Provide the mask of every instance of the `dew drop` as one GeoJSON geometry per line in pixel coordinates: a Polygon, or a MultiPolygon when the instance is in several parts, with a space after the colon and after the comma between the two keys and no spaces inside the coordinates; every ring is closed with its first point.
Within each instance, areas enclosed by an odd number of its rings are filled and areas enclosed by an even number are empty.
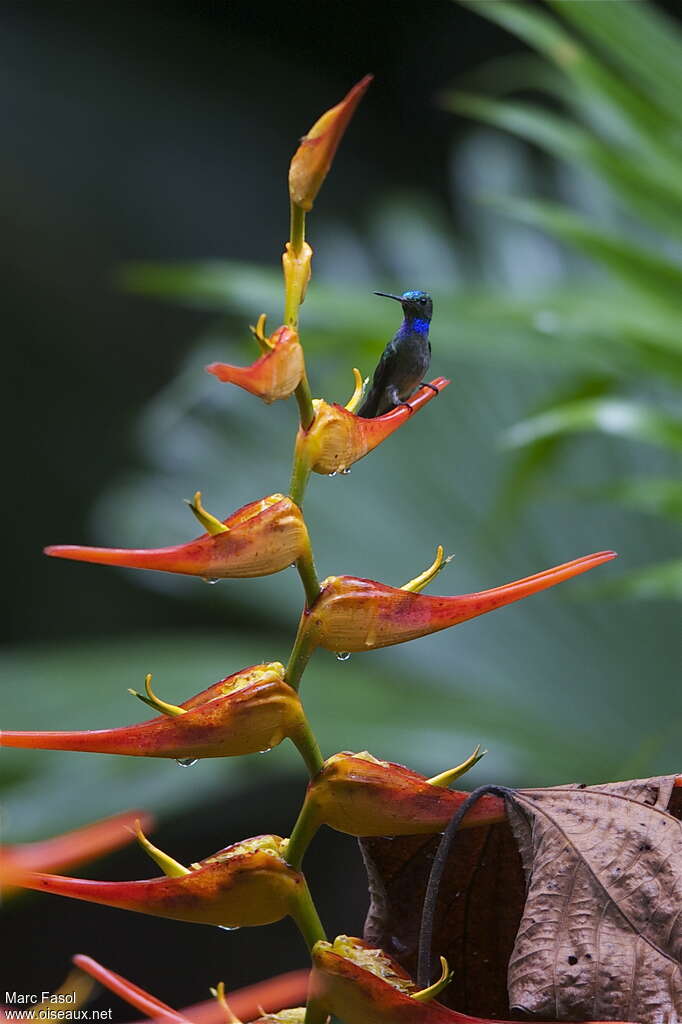
{"type": "Polygon", "coordinates": [[[213,585],[218,583],[219,582],[218,578],[204,577],[202,577],[204,581],[205,582],[210,585],[213,585]]]}
{"type": "Polygon", "coordinates": [[[272,748],[266,748],[257,752],[260,754],[266,754],[270,752],[272,748]]]}
{"type": "Polygon", "coordinates": [[[224,926],[218,925],[217,927],[221,930],[228,932],[233,932],[239,930],[239,926],[224,926]]]}
{"type": "Polygon", "coordinates": [[[178,766],[185,767],[189,767],[193,766],[197,764],[199,759],[197,758],[188,758],[186,759],[175,759],[178,766]]]}
{"type": "Polygon", "coordinates": [[[335,477],[337,475],[337,471],[334,471],[330,473],[327,475],[331,478],[335,477]]]}
{"type": "Polygon", "coordinates": [[[343,468],[345,469],[341,470],[341,475],[342,475],[346,476],[351,474],[351,469],[349,468],[343,468]]]}
{"type": "Polygon", "coordinates": [[[350,660],[351,654],[350,652],[336,652],[336,659],[341,662],[345,662],[350,660]]]}

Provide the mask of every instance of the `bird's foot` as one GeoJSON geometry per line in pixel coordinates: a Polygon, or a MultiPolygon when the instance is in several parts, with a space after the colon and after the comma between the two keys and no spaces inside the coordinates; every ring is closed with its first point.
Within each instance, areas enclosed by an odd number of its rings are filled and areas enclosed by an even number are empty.
{"type": "Polygon", "coordinates": [[[419,387],[426,387],[433,391],[436,394],[440,394],[440,389],[434,385],[428,382],[422,381],[419,387]]]}

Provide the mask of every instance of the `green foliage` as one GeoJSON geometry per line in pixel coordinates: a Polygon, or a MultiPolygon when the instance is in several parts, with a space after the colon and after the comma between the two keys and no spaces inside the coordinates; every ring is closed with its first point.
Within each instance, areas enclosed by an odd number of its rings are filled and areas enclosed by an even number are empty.
{"type": "MultiPolygon", "coordinates": [[[[682,304],[682,179],[679,173],[682,150],[680,87],[682,83],[682,39],[676,27],[647,2],[622,0],[586,5],[546,1],[556,16],[527,4],[461,1],[501,25],[553,62],[559,74],[549,88],[566,110],[559,116],[531,103],[454,91],[445,100],[447,107],[524,139],[583,173],[587,171],[605,187],[605,210],[575,212],[564,205],[517,198],[497,200],[495,205],[509,216],[545,231],[604,266],[633,314],[633,330],[624,333],[623,343],[637,345],[643,358],[636,379],[617,362],[611,370],[624,399],[588,400],[551,406],[507,431],[507,440],[516,446],[535,445],[534,473],[541,473],[559,449],[542,443],[548,438],[588,430],[613,433],[680,451],[682,423],[675,386],[682,370],[682,338],[679,327],[682,304]],[[674,388],[667,394],[656,393],[657,405],[639,400],[662,373],[674,388]],[[610,206],[616,209],[618,230],[608,223],[610,206]]],[[[676,597],[682,592],[679,563],[667,561],[624,577],[616,592],[632,597],[676,597]]],[[[646,498],[649,480],[645,475],[620,482],[621,493],[638,494],[637,504],[656,512],[661,481],[651,479],[652,498],[646,498]]],[[[538,88],[537,80],[522,81],[517,75],[513,88],[538,88]]],[[[529,459],[519,462],[520,479],[527,483],[529,459]]],[[[673,489],[680,473],[678,462],[667,485],[673,489]]],[[[578,288],[573,299],[575,310],[584,303],[578,288]]],[[[604,301],[621,301],[604,287],[604,301]]]]}

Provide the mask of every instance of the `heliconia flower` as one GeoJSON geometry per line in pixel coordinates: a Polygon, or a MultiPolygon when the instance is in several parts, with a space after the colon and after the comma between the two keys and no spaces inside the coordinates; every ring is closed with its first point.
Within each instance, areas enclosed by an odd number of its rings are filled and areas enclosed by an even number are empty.
{"type": "Polygon", "coordinates": [[[130,829],[136,821],[141,821],[147,829],[153,827],[152,817],[138,810],[129,810],[86,825],[64,834],[44,840],[18,844],[0,845],[0,863],[31,871],[48,871],[69,868],[88,862],[128,844],[134,839],[130,829]]]}
{"type": "MultiPolygon", "coordinates": [[[[309,784],[302,810],[292,833],[288,850],[288,861],[296,865],[316,831],[322,824],[356,837],[428,834],[443,831],[459,807],[468,797],[468,793],[449,790],[448,786],[473,766],[483,755],[477,747],[473,754],[459,766],[429,779],[400,765],[378,760],[366,751],[361,753],[342,752],[329,758],[309,784]]],[[[506,819],[504,800],[495,795],[484,795],[464,818],[463,827],[492,824],[506,819]]]]}
{"type": "Polygon", "coordinates": [[[304,519],[297,505],[283,494],[274,494],[244,506],[222,522],[206,512],[201,504],[201,495],[198,491],[189,507],[208,532],[189,543],[156,549],[127,549],[66,545],[58,545],[45,548],[46,555],[79,561],[192,575],[208,579],[260,577],[276,573],[294,563],[309,547],[309,539],[304,519]]]}
{"type": "MultiPolygon", "coordinates": [[[[251,1021],[256,1013],[264,1013],[292,1001],[305,999],[307,990],[309,970],[294,971],[230,993],[228,1005],[222,983],[212,990],[215,998],[177,1011],[132,982],[88,956],[78,954],[72,958],[78,968],[155,1021],[164,1020],[182,1024],[239,1024],[240,1017],[251,1021]]],[[[291,1013],[278,1010],[278,1015],[291,1013]]],[[[284,1016],[283,1020],[292,1019],[284,1016]]]]}
{"type": "Polygon", "coordinates": [[[261,357],[248,367],[238,367],[219,362],[213,363],[206,367],[207,371],[222,381],[232,383],[260,398],[268,404],[291,396],[302,379],[304,372],[304,357],[297,333],[293,328],[286,326],[279,327],[270,338],[266,338],[263,329],[264,317],[261,317],[254,333],[263,350],[261,357]]]}
{"type": "Polygon", "coordinates": [[[215,757],[228,757],[259,752],[274,747],[288,737],[298,744],[305,729],[305,719],[299,696],[284,680],[284,666],[277,662],[251,666],[215,683],[201,693],[176,706],[159,699],[151,689],[151,675],[146,678],[147,695],[134,694],[161,713],[159,717],[134,725],[108,729],[64,731],[2,731],[0,740],[4,746],[13,747],[68,750],[186,760],[215,757]]]}
{"type": "MultiPolygon", "coordinates": [[[[448,982],[447,965],[443,960],[444,969],[442,979],[429,989],[418,992],[410,978],[397,963],[380,950],[371,948],[361,940],[341,936],[332,943],[319,942],[314,946],[307,1024],[322,1024],[331,1013],[346,1024],[492,1024],[492,1022],[447,1008],[432,1000],[448,982]]],[[[507,1021],[496,1024],[511,1024],[507,1021]]]]}
{"type": "Polygon", "coordinates": [[[426,595],[418,591],[445,563],[439,548],[439,556],[431,568],[401,589],[364,579],[347,576],[330,577],[323,581],[318,600],[302,614],[296,644],[295,671],[289,671],[287,678],[292,686],[297,686],[301,673],[314,649],[319,646],[335,652],[355,652],[371,650],[409,641],[453,626],[541,591],[596,567],[616,557],[615,552],[605,551],[582,557],[536,574],[486,591],[448,597],[426,595]]]}
{"type": "Polygon", "coordinates": [[[296,443],[297,455],[316,473],[330,475],[344,471],[368,454],[408,420],[411,415],[429,402],[450,383],[445,377],[437,377],[429,385],[422,386],[407,403],[399,406],[384,415],[373,418],[358,417],[351,409],[356,404],[357,390],[347,407],[319,399],[313,400],[314,420],[307,431],[300,427],[296,443]]]}
{"type": "Polygon", "coordinates": [[[373,75],[366,75],[348,93],[341,102],[324,113],[302,139],[290,165],[289,176],[289,189],[291,202],[305,211],[309,211],[328,172],[341,139],[359,102],[372,80],[373,75]]]}
{"type": "Polygon", "coordinates": [[[288,865],[284,858],[287,841],[275,835],[256,837],[233,845],[187,868],[163,854],[142,838],[144,847],[165,870],[164,876],[127,882],[111,882],[76,878],[29,871],[4,862],[0,867],[0,880],[9,884],[154,916],[230,928],[266,925],[291,915],[306,938],[311,904],[310,896],[304,877],[288,865]]]}

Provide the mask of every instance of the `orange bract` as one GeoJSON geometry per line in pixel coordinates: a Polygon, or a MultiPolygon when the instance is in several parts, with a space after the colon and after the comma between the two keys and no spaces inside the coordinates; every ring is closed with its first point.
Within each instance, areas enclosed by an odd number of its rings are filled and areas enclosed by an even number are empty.
{"type": "Polygon", "coordinates": [[[289,190],[291,202],[305,211],[309,211],[328,172],[341,139],[358,104],[372,80],[373,75],[366,75],[348,93],[341,102],[324,113],[302,139],[290,165],[289,176],[289,190]]]}
{"type": "Polygon", "coordinates": [[[219,362],[213,363],[206,367],[207,371],[222,381],[232,383],[260,398],[268,404],[291,396],[302,379],[304,371],[304,356],[296,331],[289,327],[281,326],[267,342],[271,348],[251,365],[246,367],[238,367],[219,362]]]}
{"type": "Polygon", "coordinates": [[[287,865],[282,856],[285,841],[276,836],[262,836],[233,845],[198,863],[182,875],[125,882],[96,881],[27,871],[15,865],[3,865],[0,877],[9,884],[154,916],[231,928],[269,924],[296,912],[299,890],[304,884],[302,876],[287,865]]]}
{"type": "MultiPolygon", "coordinates": [[[[449,790],[400,765],[377,760],[366,753],[358,754],[344,752],[327,759],[321,772],[309,784],[306,802],[317,824],[325,824],[339,831],[356,836],[392,836],[439,832],[445,828],[455,812],[467,797],[468,793],[449,790]]],[[[505,808],[502,798],[490,795],[482,798],[472,809],[465,819],[463,827],[491,824],[505,819],[505,808]]]]}
{"type": "Polygon", "coordinates": [[[486,591],[449,597],[438,597],[391,587],[369,580],[347,576],[331,577],[324,581],[318,601],[302,616],[299,633],[311,650],[318,645],[333,651],[366,651],[409,641],[453,626],[529,596],[594,568],[616,557],[615,552],[607,551],[585,556],[534,575],[486,591]]]}
{"type": "Polygon", "coordinates": [[[111,729],[64,731],[3,731],[1,735],[4,746],[67,750],[163,758],[188,759],[233,756],[254,753],[276,746],[288,737],[296,737],[303,721],[303,712],[298,694],[283,680],[284,668],[278,663],[252,666],[222,680],[180,705],[177,714],[165,714],[140,724],[111,729]]]}
{"type": "Polygon", "coordinates": [[[79,561],[200,576],[207,579],[260,577],[278,572],[295,562],[309,546],[307,530],[300,510],[290,498],[280,494],[274,494],[243,507],[224,520],[224,532],[204,535],[188,543],[155,549],[128,549],[65,545],[50,546],[45,549],[46,555],[79,561]]]}
{"type": "Polygon", "coordinates": [[[315,473],[328,475],[343,471],[364,457],[411,418],[412,414],[422,408],[450,384],[446,378],[438,377],[430,385],[420,388],[409,401],[408,405],[402,405],[381,416],[371,419],[360,417],[340,405],[322,400],[314,400],[315,418],[307,430],[299,429],[296,445],[297,452],[315,473]]]}

